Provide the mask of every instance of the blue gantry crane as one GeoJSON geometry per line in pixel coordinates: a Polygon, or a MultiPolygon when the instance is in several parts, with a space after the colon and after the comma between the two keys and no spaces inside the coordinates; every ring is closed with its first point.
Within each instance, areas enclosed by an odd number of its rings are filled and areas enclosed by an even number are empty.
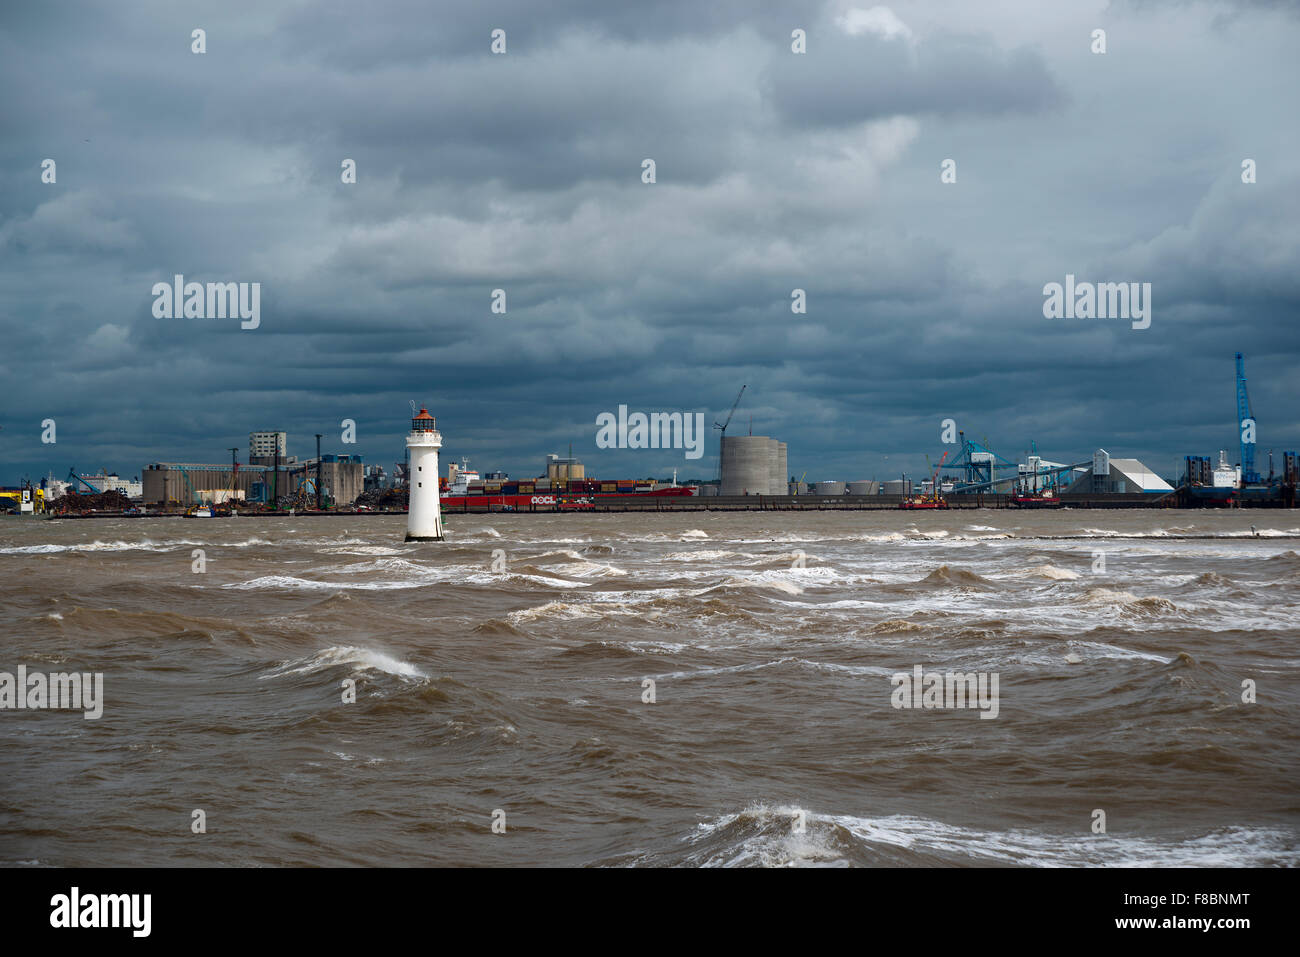
{"type": "Polygon", "coordinates": [[[1237,414],[1240,448],[1241,480],[1243,484],[1256,484],[1260,482],[1260,476],[1255,466],[1256,424],[1250,404],[1244,367],[1244,355],[1238,351],[1235,355],[1236,376],[1237,414]]]}
{"type": "Polygon", "coordinates": [[[76,491],[78,484],[83,485],[90,490],[91,494],[101,494],[101,490],[97,488],[87,481],[75,471],[75,467],[71,467],[67,480],[73,491],[76,491]]]}
{"type": "Polygon", "coordinates": [[[963,470],[962,478],[956,483],[960,491],[963,487],[978,488],[990,487],[1005,481],[1015,482],[1017,476],[1017,463],[1008,460],[994,452],[984,444],[967,439],[963,430],[959,432],[960,450],[946,463],[949,470],[963,470]],[[996,475],[997,471],[1011,470],[1011,475],[1001,478],[996,475]]]}

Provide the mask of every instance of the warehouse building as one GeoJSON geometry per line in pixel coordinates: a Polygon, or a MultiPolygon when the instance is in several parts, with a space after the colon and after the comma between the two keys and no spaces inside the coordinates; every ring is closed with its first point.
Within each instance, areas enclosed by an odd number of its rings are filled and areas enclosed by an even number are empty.
{"type": "MultiPolygon", "coordinates": [[[[323,497],[335,507],[344,507],[352,505],[365,489],[364,466],[361,455],[346,455],[326,454],[321,456],[320,481],[323,497]]],[[[312,458],[287,470],[291,490],[303,484],[314,490],[317,477],[316,459],[312,458]]]]}
{"type": "MultiPolygon", "coordinates": [[[[207,503],[220,504],[232,499],[236,501],[270,503],[276,495],[282,499],[304,493],[311,499],[315,498],[317,467],[314,459],[282,466],[278,473],[269,465],[239,465],[233,472],[230,464],[154,462],[145,468],[142,480],[142,498],[145,503],[155,505],[207,503]]],[[[323,501],[334,507],[350,506],[364,490],[364,465],[360,455],[329,455],[321,456],[320,479],[323,501]]]]}
{"type": "Polygon", "coordinates": [[[213,464],[155,462],[145,468],[142,478],[142,498],[145,504],[154,505],[207,503],[220,504],[232,498],[236,501],[261,501],[269,493],[263,490],[271,470],[256,466],[242,466],[233,475],[230,464],[217,465],[213,464]]]}
{"type": "Polygon", "coordinates": [[[1111,458],[1101,449],[1094,456],[1094,468],[1077,475],[1063,490],[1064,494],[1089,494],[1164,493],[1173,491],[1173,487],[1137,459],[1111,458]]]}

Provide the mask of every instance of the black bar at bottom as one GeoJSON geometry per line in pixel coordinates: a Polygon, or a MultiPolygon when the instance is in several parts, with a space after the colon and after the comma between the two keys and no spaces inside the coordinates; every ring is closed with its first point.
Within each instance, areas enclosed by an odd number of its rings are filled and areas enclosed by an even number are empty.
{"type": "Polygon", "coordinates": [[[0,871],[0,917],[7,946],[24,941],[136,944],[235,943],[342,946],[367,946],[414,936],[434,942],[497,946],[512,938],[538,945],[594,938],[633,946],[672,947],[715,939],[730,944],[753,937],[768,943],[785,929],[811,951],[840,949],[846,937],[874,946],[889,942],[950,952],[1016,943],[1056,945],[1097,940],[1184,945],[1195,939],[1222,949],[1279,937],[1291,925],[1286,911],[1296,888],[1293,871],[1226,869],[872,869],[774,873],[758,871],[487,869],[19,869],[0,871]],[[76,923],[118,921],[119,927],[70,927],[73,887],[79,904],[76,923]]]}

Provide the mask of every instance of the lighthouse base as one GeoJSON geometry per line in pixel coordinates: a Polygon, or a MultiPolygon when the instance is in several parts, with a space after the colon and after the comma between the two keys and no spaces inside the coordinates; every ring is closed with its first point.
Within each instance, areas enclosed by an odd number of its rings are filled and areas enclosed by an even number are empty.
{"type": "Polygon", "coordinates": [[[434,536],[430,535],[413,535],[408,532],[405,537],[404,542],[419,541],[444,541],[444,535],[438,535],[434,536]]]}

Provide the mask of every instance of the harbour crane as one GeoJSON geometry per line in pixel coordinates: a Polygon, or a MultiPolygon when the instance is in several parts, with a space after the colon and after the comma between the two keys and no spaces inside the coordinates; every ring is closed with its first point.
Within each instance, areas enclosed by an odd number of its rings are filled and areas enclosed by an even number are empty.
{"type": "MultiPolygon", "coordinates": [[[[934,466],[930,480],[931,494],[936,500],[939,498],[939,492],[938,475],[944,464],[950,452],[945,451],[942,456],[937,466],[934,466]]],[[[927,454],[927,465],[929,465],[929,458],[927,454]]]]}
{"type": "Polygon", "coordinates": [[[747,386],[747,384],[743,384],[725,420],[720,423],[715,421],[713,428],[720,430],[719,451],[717,479],[721,483],[722,447],[726,430],[733,416],[747,386]]]}
{"type": "MultiPolygon", "coordinates": [[[[964,487],[985,487],[998,484],[996,472],[1017,470],[1017,463],[1007,460],[990,449],[986,436],[983,444],[967,438],[963,430],[958,432],[960,445],[946,465],[951,470],[961,470],[963,474],[957,485],[964,487]]],[[[1014,476],[999,481],[1015,481],[1014,476]]]]}
{"type": "Polygon", "coordinates": [[[1260,476],[1255,467],[1256,422],[1251,409],[1247,388],[1247,382],[1244,370],[1244,355],[1238,351],[1235,355],[1237,408],[1237,424],[1240,442],[1241,484],[1259,484],[1260,476]]]}
{"type": "Polygon", "coordinates": [[[101,494],[101,491],[75,472],[75,467],[71,467],[69,473],[68,482],[74,492],[75,492],[79,483],[89,489],[92,494],[101,494]]]}

